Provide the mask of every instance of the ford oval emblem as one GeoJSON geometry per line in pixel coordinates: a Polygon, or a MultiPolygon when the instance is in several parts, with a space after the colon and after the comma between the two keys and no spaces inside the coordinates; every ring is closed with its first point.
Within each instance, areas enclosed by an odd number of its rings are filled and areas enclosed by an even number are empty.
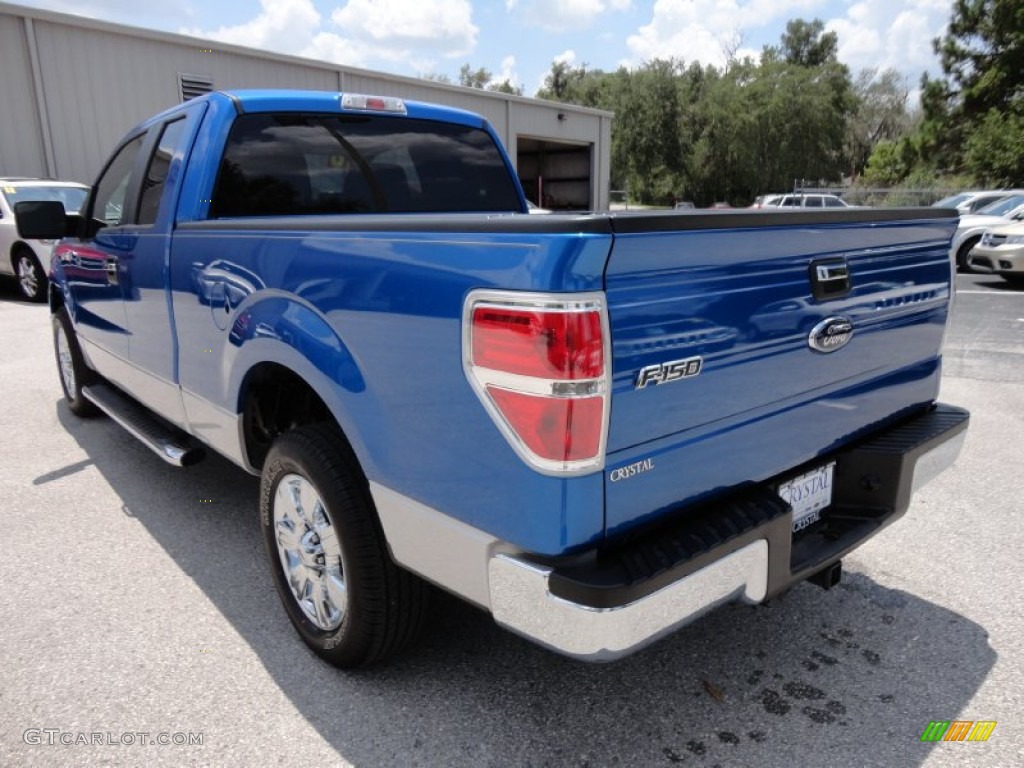
{"type": "Polygon", "coordinates": [[[854,331],[852,322],[849,318],[835,316],[827,318],[816,325],[810,332],[808,338],[808,343],[811,349],[823,353],[829,353],[834,352],[846,345],[851,339],[854,331]]]}

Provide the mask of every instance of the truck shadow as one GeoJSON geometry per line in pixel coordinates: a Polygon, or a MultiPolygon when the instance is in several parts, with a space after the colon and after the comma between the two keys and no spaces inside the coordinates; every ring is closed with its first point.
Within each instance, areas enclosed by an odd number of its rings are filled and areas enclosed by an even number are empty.
{"type": "Polygon", "coordinates": [[[266,569],[256,513],[258,481],[216,456],[186,471],[167,467],[108,421],[80,422],[58,402],[56,415],[122,500],[124,512],[134,517],[199,587],[252,649],[294,707],[344,759],[354,764],[489,765],[658,765],[682,762],[692,765],[918,765],[933,751],[919,739],[930,720],[985,718],[967,707],[996,661],[985,628],[939,605],[876,582],[852,568],[838,587],[828,592],[803,584],[766,606],[727,606],[642,652],[617,663],[593,666],[558,657],[496,627],[488,615],[444,594],[437,594],[426,635],[416,648],[387,666],[354,673],[330,668],[306,650],[286,619],[266,569]]]}

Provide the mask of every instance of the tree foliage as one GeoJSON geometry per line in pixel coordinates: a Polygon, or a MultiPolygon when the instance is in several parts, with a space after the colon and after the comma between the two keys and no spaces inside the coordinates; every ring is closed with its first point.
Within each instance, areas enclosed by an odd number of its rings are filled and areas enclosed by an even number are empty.
{"type": "MultiPolygon", "coordinates": [[[[509,78],[499,81],[495,80],[492,72],[483,67],[475,69],[468,63],[464,63],[460,68],[457,85],[465,87],[501,92],[514,95],[523,95],[523,87],[512,82],[509,78]]],[[[427,80],[449,84],[453,84],[452,80],[446,73],[426,73],[422,77],[427,80]]]]}
{"type": "Polygon", "coordinates": [[[838,47],[838,35],[834,32],[824,33],[824,24],[819,18],[810,22],[800,19],[796,19],[788,22],[779,47],[771,47],[765,50],[766,58],[772,59],[780,58],[787,63],[799,66],[813,68],[836,62],[838,47]]]}
{"type": "MultiPolygon", "coordinates": [[[[837,182],[851,163],[851,123],[862,101],[846,67],[836,59],[837,39],[820,21],[791,21],[778,47],[766,48],[760,62],[731,58],[726,68],[706,67],[676,59],[650,61],[636,69],[605,72],[554,61],[539,97],[615,111],[612,140],[612,186],[628,189],[633,200],[664,204],[676,199],[688,199],[704,205],[723,200],[742,205],[760,193],[790,189],[796,179],[837,182]]],[[[890,122],[899,122],[883,109],[885,88],[881,86],[863,96],[873,105],[864,118],[863,134],[885,134],[890,122]]],[[[861,167],[871,150],[860,149],[861,167]]]]}
{"type": "Polygon", "coordinates": [[[955,0],[949,25],[944,35],[934,41],[934,48],[940,59],[944,78],[922,78],[922,102],[924,121],[914,138],[919,152],[919,163],[941,170],[966,172],[980,181],[1018,183],[1024,176],[1024,154],[1019,149],[1023,140],[1021,120],[1024,108],[1024,4],[1018,0],[955,0]]]}
{"type": "Polygon", "coordinates": [[[852,84],[857,106],[849,119],[846,150],[850,176],[856,176],[864,171],[873,152],[882,142],[895,143],[907,135],[911,127],[912,119],[907,109],[909,90],[903,77],[894,68],[880,72],[876,69],[868,69],[859,73],[852,84]]]}

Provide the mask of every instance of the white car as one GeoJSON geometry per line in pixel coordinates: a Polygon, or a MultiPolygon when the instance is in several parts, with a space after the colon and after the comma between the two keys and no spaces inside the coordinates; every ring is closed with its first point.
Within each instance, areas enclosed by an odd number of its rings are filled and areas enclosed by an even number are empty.
{"type": "Polygon", "coordinates": [[[969,190],[942,199],[932,204],[932,207],[954,208],[962,215],[972,214],[987,206],[992,204],[1021,190],[969,190]]]}
{"type": "Polygon", "coordinates": [[[819,193],[788,193],[762,196],[756,199],[752,207],[761,208],[820,208],[849,208],[848,204],[836,195],[819,193]]]}
{"type": "Polygon", "coordinates": [[[998,275],[1007,281],[1016,285],[1024,285],[1024,223],[1005,223],[986,231],[978,245],[974,247],[969,257],[969,265],[976,271],[998,275]]]}
{"type": "Polygon", "coordinates": [[[29,301],[45,301],[47,294],[47,270],[54,241],[29,240],[21,238],[17,231],[14,209],[17,202],[37,200],[62,202],[67,213],[77,213],[81,209],[90,188],[78,183],[49,180],[14,178],[0,178],[0,274],[15,275],[20,293],[29,301]]]}
{"type": "Polygon", "coordinates": [[[971,250],[977,245],[985,231],[992,227],[1005,223],[1005,219],[1018,220],[1024,219],[1024,192],[1018,191],[980,210],[975,214],[960,216],[958,227],[952,240],[951,257],[955,259],[957,270],[970,271],[968,260],[971,250]]]}

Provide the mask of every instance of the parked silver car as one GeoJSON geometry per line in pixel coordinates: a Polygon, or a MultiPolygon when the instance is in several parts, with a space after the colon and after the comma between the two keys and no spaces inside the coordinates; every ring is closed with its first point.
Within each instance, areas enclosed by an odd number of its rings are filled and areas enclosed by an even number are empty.
{"type": "Polygon", "coordinates": [[[962,215],[972,214],[987,206],[999,201],[1020,190],[969,190],[942,199],[932,204],[932,207],[954,208],[962,215]]]}
{"type": "Polygon", "coordinates": [[[22,239],[18,235],[14,211],[16,203],[29,200],[61,201],[68,213],[77,213],[81,208],[90,189],[84,185],[72,182],[19,178],[0,178],[0,274],[15,275],[20,293],[29,301],[45,301],[47,293],[47,270],[54,241],[22,239]]]}
{"type": "Polygon", "coordinates": [[[969,265],[976,271],[995,274],[1016,285],[1024,285],[1024,222],[1007,222],[987,230],[983,235],[979,244],[974,247],[969,256],[969,265]]]}
{"type": "Polygon", "coordinates": [[[1017,220],[1024,219],[1024,191],[1017,190],[1006,197],[981,209],[975,214],[961,216],[951,247],[951,257],[955,259],[958,270],[969,271],[968,258],[971,251],[978,243],[985,231],[994,226],[1003,224],[1005,219],[1017,220]]]}

